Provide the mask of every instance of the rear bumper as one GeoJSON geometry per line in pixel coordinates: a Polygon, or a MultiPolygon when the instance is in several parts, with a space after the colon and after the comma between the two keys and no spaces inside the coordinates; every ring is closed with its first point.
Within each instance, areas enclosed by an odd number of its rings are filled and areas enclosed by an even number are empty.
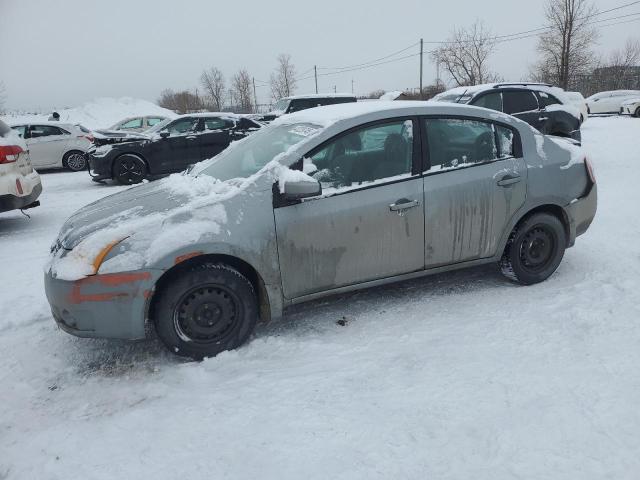
{"type": "Polygon", "coordinates": [[[74,281],[61,280],[53,277],[49,271],[44,275],[45,291],[54,319],[59,327],[66,332],[79,337],[129,339],[131,340],[145,338],[145,322],[147,306],[151,296],[154,284],[157,279],[152,271],[139,270],[131,272],[97,275],[87,277],[74,281]]]}
{"type": "Polygon", "coordinates": [[[577,237],[585,233],[591,224],[595,216],[597,209],[597,184],[592,184],[588,193],[584,196],[574,201],[564,208],[569,218],[570,235],[569,236],[569,246],[573,245],[577,237]]]}
{"type": "Polygon", "coordinates": [[[10,211],[16,209],[24,209],[29,207],[36,202],[42,191],[42,187],[41,183],[36,183],[33,187],[30,194],[23,196],[18,196],[10,194],[0,195],[0,212],[10,211]]]}

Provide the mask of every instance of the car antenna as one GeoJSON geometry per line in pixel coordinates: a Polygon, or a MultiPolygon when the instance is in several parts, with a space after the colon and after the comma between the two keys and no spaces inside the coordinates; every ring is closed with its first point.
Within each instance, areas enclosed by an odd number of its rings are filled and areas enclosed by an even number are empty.
{"type": "Polygon", "coordinates": [[[465,95],[469,89],[468,88],[456,99],[455,103],[459,103],[460,101],[465,95]]]}

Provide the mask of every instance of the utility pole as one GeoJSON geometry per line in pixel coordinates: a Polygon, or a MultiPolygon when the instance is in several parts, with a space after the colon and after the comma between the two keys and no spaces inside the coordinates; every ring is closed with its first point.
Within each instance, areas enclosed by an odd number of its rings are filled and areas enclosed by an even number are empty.
{"type": "Polygon", "coordinates": [[[354,92],[354,81],[352,78],[351,83],[352,87],[351,91],[353,95],[354,92]]]}
{"type": "Polygon", "coordinates": [[[317,95],[318,93],[318,82],[317,71],[317,67],[318,66],[314,65],[314,69],[315,83],[315,91],[317,95]]]}
{"type": "Polygon", "coordinates": [[[337,93],[337,87],[335,84],[333,88],[334,89],[334,93],[337,93]]]}
{"type": "Polygon", "coordinates": [[[256,90],[255,77],[252,77],[253,86],[254,96],[255,109],[254,113],[257,113],[258,106],[257,95],[256,90]]]}
{"type": "Polygon", "coordinates": [[[420,90],[420,99],[422,100],[424,99],[423,88],[423,40],[421,37],[420,42],[420,70],[419,74],[420,82],[419,80],[420,90]]]}

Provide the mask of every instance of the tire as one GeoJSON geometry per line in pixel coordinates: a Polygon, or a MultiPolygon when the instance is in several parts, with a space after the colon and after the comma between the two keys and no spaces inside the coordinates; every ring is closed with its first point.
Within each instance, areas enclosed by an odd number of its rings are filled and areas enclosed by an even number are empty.
{"type": "Polygon", "coordinates": [[[74,172],[79,171],[86,170],[87,166],[87,161],[86,157],[84,153],[80,151],[71,151],[66,153],[63,157],[62,163],[64,167],[69,170],[74,172]]]}
{"type": "Polygon", "coordinates": [[[131,154],[123,154],[115,160],[113,170],[113,178],[119,183],[123,185],[130,185],[139,183],[146,178],[148,170],[145,161],[138,156],[131,154]]]}
{"type": "Polygon", "coordinates": [[[156,331],[160,339],[169,350],[178,355],[200,360],[206,357],[212,357],[221,352],[239,347],[248,339],[254,328],[258,318],[258,303],[256,293],[250,281],[238,271],[224,264],[209,264],[195,265],[177,275],[158,291],[154,312],[156,331]]]}
{"type": "Polygon", "coordinates": [[[640,118],[640,108],[639,106],[635,112],[634,116],[637,118],[640,118]]]}
{"type": "Polygon", "coordinates": [[[545,213],[537,213],[526,218],[515,227],[509,238],[500,263],[501,270],[504,275],[512,280],[525,285],[531,285],[544,281],[554,273],[562,261],[566,247],[566,236],[563,224],[556,216],[545,213]]]}

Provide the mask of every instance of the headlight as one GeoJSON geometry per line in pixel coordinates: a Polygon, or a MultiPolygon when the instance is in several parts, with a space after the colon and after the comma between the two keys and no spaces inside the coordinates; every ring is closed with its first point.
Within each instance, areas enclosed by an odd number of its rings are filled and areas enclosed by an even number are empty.
{"type": "Polygon", "coordinates": [[[91,151],[91,155],[95,157],[103,157],[107,155],[112,149],[112,147],[110,146],[103,146],[96,148],[92,153],[91,151]]]}
{"type": "Polygon", "coordinates": [[[107,256],[115,246],[124,240],[129,237],[126,237],[121,239],[113,241],[104,247],[96,256],[92,264],[94,270],[94,274],[97,274],[102,264],[107,256]]]}

